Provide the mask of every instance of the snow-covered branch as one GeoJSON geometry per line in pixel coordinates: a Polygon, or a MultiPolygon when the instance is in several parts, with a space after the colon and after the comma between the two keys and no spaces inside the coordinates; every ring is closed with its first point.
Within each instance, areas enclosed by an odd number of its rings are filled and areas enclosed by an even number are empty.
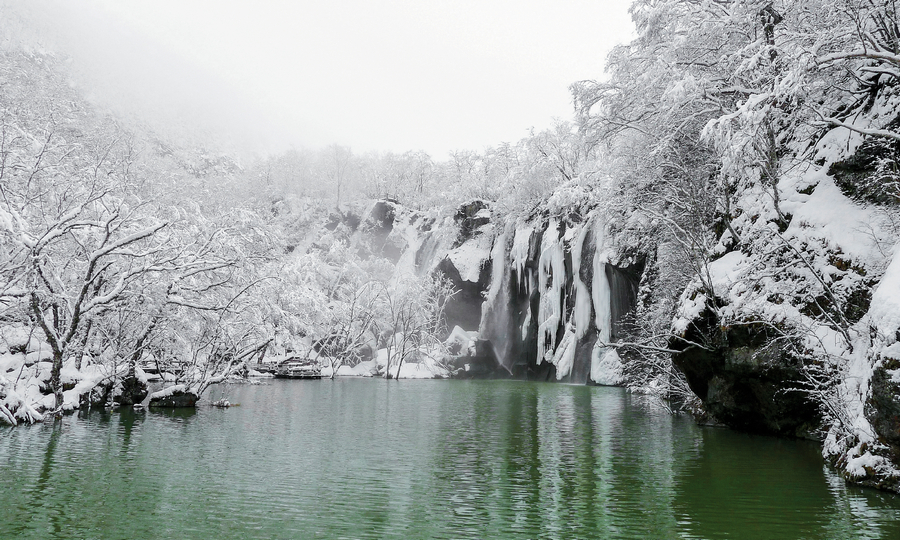
{"type": "Polygon", "coordinates": [[[900,133],[883,129],[875,129],[865,128],[831,117],[822,117],[821,122],[830,126],[844,128],[863,135],[870,136],[885,137],[893,140],[900,141],[900,133]]]}

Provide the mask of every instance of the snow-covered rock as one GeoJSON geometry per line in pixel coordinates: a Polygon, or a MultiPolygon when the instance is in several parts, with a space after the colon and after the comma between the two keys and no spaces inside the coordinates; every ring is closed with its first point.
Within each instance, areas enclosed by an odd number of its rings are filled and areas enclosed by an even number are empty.
{"type": "Polygon", "coordinates": [[[172,408],[185,408],[194,407],[199,399],[197,394],[182,384],[167,387],[150,394],[149,399],[149,407],[172,408]]]}

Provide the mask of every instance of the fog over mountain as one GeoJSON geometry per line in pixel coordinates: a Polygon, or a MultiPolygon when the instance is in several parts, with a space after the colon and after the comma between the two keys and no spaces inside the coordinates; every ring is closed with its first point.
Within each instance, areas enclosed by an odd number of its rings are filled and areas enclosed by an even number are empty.
{"type": "Polygon", "coordinates": [[[16,21],[6,32],[44,49],[69,56],[76,80],[95,100],[122,115],[134,117],[160,130],[198,141],[217,140],[232,150],[280,151],[290,146],[319,147],[336,142],[359,151],[392,151],[423,150],[441,159],[451,150],[472,149],[518,140],[573,114],[570,83],[602,76],[606,54],[614,44],[629,40],[633,30],[625,2],[430,2],[396,2],[378,5],[352,0],[324,4],[313,2],[112,2],[97,0],[77,3],[43,0],[37,2],[0,4],[8,20],[16,21]]]}

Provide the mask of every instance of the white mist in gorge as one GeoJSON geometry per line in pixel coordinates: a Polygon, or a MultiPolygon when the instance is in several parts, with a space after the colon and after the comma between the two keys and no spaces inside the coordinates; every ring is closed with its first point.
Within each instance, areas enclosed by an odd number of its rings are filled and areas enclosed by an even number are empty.
{"type": "Polygon", "coordinates": [[[613,45],[630,39],[633,29],[625,2],[547,1],[406,1],[374,2],[343,0],[333,2],[169,0],[151,2],[90,0],[86,2],[40,1],[14,7],[42,45],[68,54],[81,83],[99,102],[148,122],[156,129],[226,142],[229,148],[279,151],[290,146],[321,147],[335,142],[361,152],[423,150],[441,159],[454,150],[477,150],[502,142],[514,142],[573,114],[570,83],[602,76],[606,54],[613,45]]]}

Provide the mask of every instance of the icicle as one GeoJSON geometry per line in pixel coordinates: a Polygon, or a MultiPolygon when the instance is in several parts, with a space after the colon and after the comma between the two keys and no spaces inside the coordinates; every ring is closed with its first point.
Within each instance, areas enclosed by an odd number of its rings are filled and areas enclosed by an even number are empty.
{"type": "Polygon", "coordinates": [[[558,224],[555,220],[551,220],[550,225],[544,233],[545,240],[545,247],[541,254],[539,266],[539,285],[541,293],[538,314],[538,333],[537,354],[538,364],[543,360],[551,360],[551,354],[556,348],[556,334],[562,318],[562,301],[561,294],[565,279],[564,253],[562,243],[559,237],[558,224]],[[551,237],[552,231],[556,231],[556,237],[551,237]]]}
{"type": "Polygon", "coordinates": [[[575,326],[575,337],[579,340],[585,336],[590,325],[591,309],[591,294],[587,286],[581,279],[581,269],[583,245],[590,229],[591,218],[589,217],[585,225],[581,227],[578,236],[571,249],[573,264],[573,270],[574,292],[575,296],[573,317],[575,326]]]}
{"type": "Polygon", "coordinates": [[[610,342],[612,334],[611,289],[606,273],[607,257],[603,252],[605,237],[602,224],[598,221],[595,225],[595,250],[593,261],[592,299],[595,312],[595,324],[598,330],[598,339],[592,352],[590,379],[597,383],[611,385],[620,384],[623,379],[623,368],[622,363],[615,349],[605,346],[610,342]]]}
{"type": "Polygon", "coordinates": [[[608,343],[611,337],[611,294],[609,282],[606,275],[606,257],[602,252],[605,237],[602,233],[602,226],[598,223],[595,228],[596,240],[593,264],[592,297],[596,316],[595,323],[599,333],[599,340],[604,343],[608,343]]]}
{"type": "Polygon", "coordinates": [[[526,226],[516,229],[513,238],[513,243],[510,252],[510,268],[516,271],[517,279],[517,285],[520,287],[527,282],[525,278],[525,266],[527,262],[529,253],[530,241],[534,230],[532,226],[526,226]]]}
{"type": "Polygon", "coordinates": [[[556,367],[556,375],[558,381],[570,374],[574,363],[574,359],[577,346],[577,341],[574,330],[571,325],[567,325],[566,331],[553,357],[552,362],[556,367]]]}

